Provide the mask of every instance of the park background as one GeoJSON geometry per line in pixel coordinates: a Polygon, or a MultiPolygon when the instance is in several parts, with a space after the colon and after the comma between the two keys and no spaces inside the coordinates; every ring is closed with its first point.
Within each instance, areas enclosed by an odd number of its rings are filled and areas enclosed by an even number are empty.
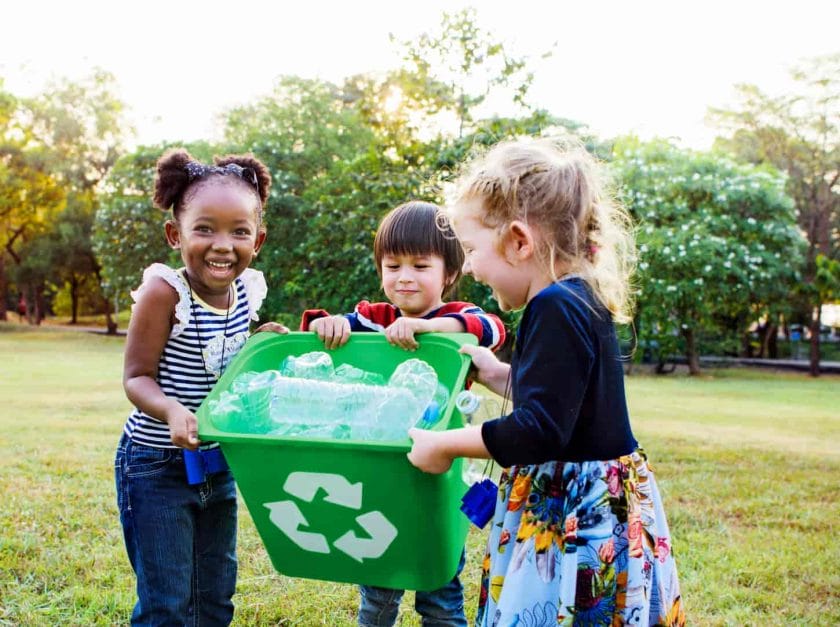
{"type": "MultiPolygon", "coordinates": [[[[131,573],[122,550],[110,476],[112,450],[128,407],[120,387],[121,338],[48,329],[97,326],[114,333],[126,327],[131,291],[149,262],[174,260],[161,235],[165,215],[150,205],[155,159],[169,146],[185,146],[199,158],[250,150],[270,167],[274,182],[266,213],[269,238],[256,266],[272,286],[262,314],[294,326],[302,309],[315,305],[342,312],[361,299],[381,296],[370,252],[375,225],[387,210],[411,197],[445,202],[449,182],[464,159],[497,141],[522,135],[574,137],[606,163],[619,196],[636,220],[639,251],[634,324],[622,330],[628,356],[628,389],[634,424],[660,472],[692,624],[836,624],[838,616],[837,469],[839,379],[827,372],[840,357],[835,304],[840,296],[840,57],[829,27],[837,10],[810,3],[783,10],[759,3],[728,9],[714,4],[680,12],[656,2],[601,15],[532,5],[533,16],[509,16],[518,36],[499,26],[505,10],[455,3],[400,15],[383,3],[360,3],[357,14],[326,5],[318,28],[300,7],[276,14],[258,2],[249,10],[209,2],[170,9],[154,1],[136,18],[150,54],[133,51],[146,75],[142,99],[100,51],[135,42],[116,26],[132,19],[99,3],[80,3],[71,8],[35,3],[19,10],[25,26],[5,40],[0,85],[0,317],[0,370],[3,504],[0,508],[0,624],[108,624],[125,622],[131,606],[131,573]],[[742,72],[717,99],[691,93],[690,118],[704,118],[706,130],[679,125],[670,96],[716,73],[722,59],[742,72]],[[770,370],[711,369],[726,360],[757,358],[802,364],[812,376],[770,370]],[[42,83],[43,66],[10,64],[41,46],[58,69],[42,83]],[[347,65],[370,38],[379,43],[369,67],[347,65]],[[379,12],[382,22],[345,36],[356,18],[379,12]],[[171,115],[150,113],[148,102],[186,102],[171,115]],[[101,26],[87,39],[66,35],[96,19],[101,26]],[[310,44],[288,48],[298,25],[310,44]],[[298,74],[287,71],[297,56],[310,60],[298,74]],[[696,57],[685,48],[705,44],[696,57]]],[[[272,572],[243,509],[238,624],[350,624],[355,596],[351,587],[282,578],[272,572]]],[[[473,533],[466,577],[473,613],[482,534],[473,533]]],[[[465,280],[459,295],[496,311],[486,289],[465,280]]]]}

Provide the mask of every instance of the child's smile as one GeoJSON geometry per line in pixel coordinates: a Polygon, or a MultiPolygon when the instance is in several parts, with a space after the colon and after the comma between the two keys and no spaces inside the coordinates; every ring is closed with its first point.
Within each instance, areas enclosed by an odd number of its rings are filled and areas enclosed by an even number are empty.
{"type": "Polygon", "coordinates": [[[388,254],[383,257],[382,266],[382,286],[389,301],[401,310],[404,315],[411,317],[421,317],[443,305],[442,296],[445,285],[445,272],[443,259],[437,255],[424,255],[388,254]]]}
{"type": "Polygon", "coordinates": [[[254,194],[239,185],[221,185],[217,184],[200,188],[184,209],[172,231],[171,243],[179,249],[193,288],[199,296],[211,305],[225,307],[229,286],[249,265],[264,238],[264,232],[258,228],[254,194]]]}

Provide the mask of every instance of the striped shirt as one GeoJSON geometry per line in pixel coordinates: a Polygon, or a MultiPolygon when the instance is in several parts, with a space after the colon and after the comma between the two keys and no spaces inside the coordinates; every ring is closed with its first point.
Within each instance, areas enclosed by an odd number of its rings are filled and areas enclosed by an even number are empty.
{"type": "MultiPolygon", "coordinates": [[[[156,272],[155,276],[160,276],[177,289],[181,297],[180,310],[186,314],[185,298],[189,307],[189,316],[180,317],[181,322],[188,321],[174,328],[161,354],[156,381],[165,395],[178,401],[192,412],[196,411],[234,355],[241,349],[249,335],[250,312],[246,286],[240,277],[235,280],[230,309],[226,311],[213,308],[194,295],[191,300],[182,271],[175,271],[157,264],[170,272],[156,272]]],[[[124,428],[125,433],[136,443],[157,448],[177,448],[171,441],[168,425],[135,407],[129,416],[124,428]]]]}
{"type": "MultiPolygon", "coordinates": [[[[460,321],[465,331],[476,336],[481,346],[496,350],[503,344],[505,337],[505,329],[503,323],[497,316],[485,312],[479,307],[471,303],[454,301],[445,304],[423,316],[424,319],[443,317],[451,317],[460,321]]],[[[352,313],[344,314],[350,323],[351,332],[382,332],[402,315],[401,311],[392,304],[383,302],[374,303],[364,300],[358,303],[352,313]]],[[[330,315],[324,309],[306,310],[302,316],[300,330],[305,331],[309,329],[309,324],[315,319],[330,315]]]]}

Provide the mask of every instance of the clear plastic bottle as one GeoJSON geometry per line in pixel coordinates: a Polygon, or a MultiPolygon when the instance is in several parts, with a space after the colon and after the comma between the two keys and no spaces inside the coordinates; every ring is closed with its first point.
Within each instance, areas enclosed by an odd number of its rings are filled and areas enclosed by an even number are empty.
{"type": "Polygon", "coordinates": [[[282,363],[280,370],[284,376],[327,381],[332,380],[335,376],[335,370],[331,356],[327,353],[322,351],[314,351],[298,356],[288,356],[282,363]]]}

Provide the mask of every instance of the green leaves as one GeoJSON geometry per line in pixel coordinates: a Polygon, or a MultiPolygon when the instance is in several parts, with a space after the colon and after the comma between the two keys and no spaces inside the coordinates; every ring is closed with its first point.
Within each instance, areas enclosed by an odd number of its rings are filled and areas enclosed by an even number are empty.
{"type": "Polygon", "coordinates": [[[627,137],[616,144],[612,168],[620,185],[620,197],[638,223],[637,241],[639,248],[638,282],[639,338],[645,341],[656,340],[665,351],[676,351],[686,330],[720,332],[721,320],[736,318],[745,326],[787,298],[791,284],[797,282],[805,242],[796,228],[792,201],[784,192],[785,178],[769,168],[738,164],[722,154],[685,152],[662,140],[645,143],[627,137]]]}

